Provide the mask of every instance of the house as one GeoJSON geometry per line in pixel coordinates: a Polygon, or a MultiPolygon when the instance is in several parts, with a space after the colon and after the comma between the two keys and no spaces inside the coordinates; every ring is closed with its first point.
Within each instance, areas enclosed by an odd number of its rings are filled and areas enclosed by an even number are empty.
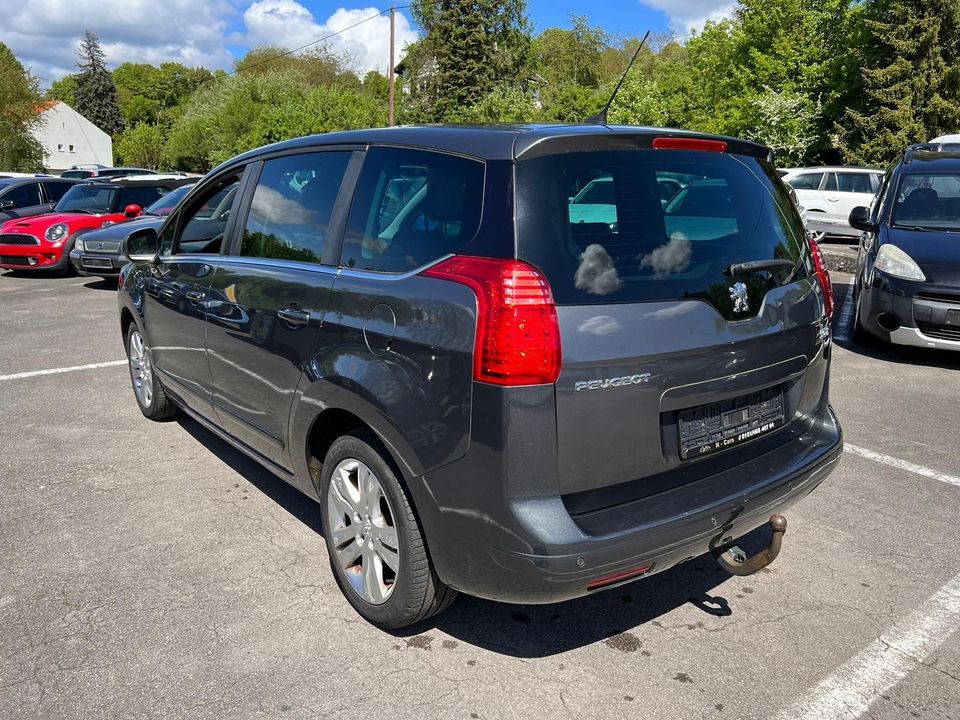
{"type": "Polygon", "coordinates": [[[45,154],[44,166],[51,172],[61,172],[75,165],[90,164],[113,165],[112,138],[62,101],[48,101],[39,107],[43,121],[33,132],[34,136],[42,146],[45,154]]]}

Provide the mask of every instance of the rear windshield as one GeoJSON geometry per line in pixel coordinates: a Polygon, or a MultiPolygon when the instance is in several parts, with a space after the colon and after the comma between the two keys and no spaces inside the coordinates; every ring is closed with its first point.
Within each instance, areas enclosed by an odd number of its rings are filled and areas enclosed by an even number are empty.
{"type": "Polygon", "coordinates": [[[960,230],[960,173],[948,174],[902,174],[893,212],[892,223],[898,227],[954,231],[960,230]]]}
{"type": "MultiPolygon", "coordinates": [[[[728,317],[732,316],[731,286],[735,283],[727,271],[733,263],[787,258],[798,265],[793,277],[806,275],[803,223],[771,166],[753,158],[706,152],[662,150],[615,150],[546,156],[517,163],[519,255],[546,273],[558,304],[595,304],[699,298],[710,302],[728,317]]],[[[758,308],[770,281],[764,273],[741,278],[748,287],[751,307],[758,308]]]]}

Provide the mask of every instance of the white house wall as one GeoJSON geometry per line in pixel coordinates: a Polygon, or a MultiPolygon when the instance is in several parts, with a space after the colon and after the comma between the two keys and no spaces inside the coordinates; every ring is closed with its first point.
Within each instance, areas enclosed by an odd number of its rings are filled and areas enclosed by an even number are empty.
{"type": "Polygon", "coordinates": [[[45,110],[42,115],[44,122],[33,134],[43,147],[46,154],[44,164],[49,171],[59,172],[68,169],[73,165],[97,163],[108,166],[113,166],[112,138],[62,101],[45,110]]]}

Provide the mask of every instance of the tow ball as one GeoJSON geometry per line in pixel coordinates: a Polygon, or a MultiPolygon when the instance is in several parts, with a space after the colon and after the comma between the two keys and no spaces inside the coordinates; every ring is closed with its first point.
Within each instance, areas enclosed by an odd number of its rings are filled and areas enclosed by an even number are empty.
{"type": "Polygon", "coordinates": [[[779,514],[774,514],[769,519],[768,523],[772,532],[771,540],[767,548],[748,558],[745,552],[735,545],[729,544],[712,547],[711,551],[720,566],[732,575],[745,576],[753,574],[766,567],[776,559],[781,549],[782,538],[786,530],[787,524],[786,518],[779,514]]]}

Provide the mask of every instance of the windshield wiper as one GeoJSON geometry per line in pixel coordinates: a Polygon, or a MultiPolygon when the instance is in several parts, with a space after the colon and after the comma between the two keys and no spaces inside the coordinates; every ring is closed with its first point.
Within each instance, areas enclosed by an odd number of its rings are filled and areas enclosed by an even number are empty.
{"type": "Polygon", "coordinates": [[[758,260],[732,264],[727,271],[729,275],[734,276],[742,275],[762,271],[771,271],[769,272],[794,270],[798,263],[794,261],[786,259],[773,259],[769,260],[758,260]]]}
{"type": "Polygon", "coordinates": [[[911,225],[906,225],[896,224],[894,227],[913,231],[938,233],[941,232],[956,232],[960,231],[960,228],[933,227],[929,226],[911,225]]]}

